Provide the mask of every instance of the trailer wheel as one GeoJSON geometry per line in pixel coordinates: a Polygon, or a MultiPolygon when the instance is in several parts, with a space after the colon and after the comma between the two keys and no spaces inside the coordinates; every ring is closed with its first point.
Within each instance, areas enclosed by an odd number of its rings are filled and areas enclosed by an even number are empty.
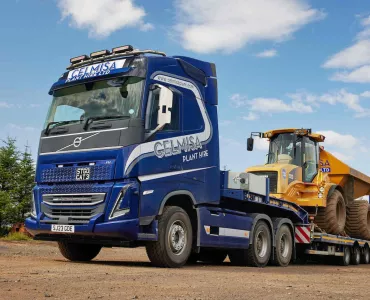
{"type": "Polygon", "coordinates": [[[370,251],[368,247],[365,247],[363,250],[361,257],[361,263],[365,264],[369,264],[370,262],[370,251]]]}
{"type": "Polygon", "coordinates": [[[96,257],[99,253],[102,247],[100,245],[90,244],[83,244],[73,243],[66,241],[60,241],[59,240],[58,245],[59,250],[63,256],[67,259],[71,261],[90,261],[96,257]]]}
{"type": "Polygon", "coordinates": [[[351,260],[351,252],[349,247],[345,246],[343,250],[343,255],[344,256],[340,257],[340,264],[344,266],[348,266],[350,264],[351,260]]]}
{"type": "Polygon", "coordinates": [[[175,206],[169,206],[164,209],[163,214],[158,219],[158,241],[147,243],[146,248],[147,254],[153,265],[160,267],[175,268],[183,266],[186,262],[190,254],[192,246],[192,229],[191,222],[188,215],[182,208],[175,206]]]}
{"type": "Polygon", "coordinates": [[[354,246],[352,250],[351,259],[351,263],[354,265],[359,265],[361,260],[361,255],[360,248],[358,246],[354,246]]]}
{"type": "Polygon", "coordinates": [[[288,266],[291,260],[293,249],[293,242],[291,232],[288,226],[287,225],[283,225],[277,230],[275,241],[276,239],[276,247],[274,247],[274,258],[273,263],[276,265],[284,267],[288,266]]]}
{"type": "Polygon", "coordinates": [[[340,191],[336,190],[332,194],[327,200],[327,204],[326,207],[321,207],[318,209],[318,213],[315,218],[315,222],[319,227],[325,231],[330,234],[336,234],[334,235],[340,234],[344,231],[346,220],[346,209],[345,202],[343,196],[340,191]]]}
{"type": "Polygon", "coordinates": [[[269,226],[263,221],[258,221],[254,229],[253,234],[252,240],[253,242],[251,246],[246,250],[247,256],[247,262],[249,266],[258,267],[262,267],[266,266],[270,259],[271,253],[271,232],[269,226]]]}

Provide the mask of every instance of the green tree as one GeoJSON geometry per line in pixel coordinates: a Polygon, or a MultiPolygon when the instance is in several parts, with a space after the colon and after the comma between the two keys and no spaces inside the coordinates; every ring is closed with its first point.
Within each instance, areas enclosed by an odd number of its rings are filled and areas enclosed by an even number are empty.
{"type": "Polygon", "coordinates": [[[34,177],[35,173],[34,162],[28,147],[21,153],[16,146],[16,140],[8,137],[8,139],[3,142],[3,146],[0,147],[0,227],[8,226],[17,222],[23,222],[26,216],[31,211],[31,195],[34,184],[34,177]]]}

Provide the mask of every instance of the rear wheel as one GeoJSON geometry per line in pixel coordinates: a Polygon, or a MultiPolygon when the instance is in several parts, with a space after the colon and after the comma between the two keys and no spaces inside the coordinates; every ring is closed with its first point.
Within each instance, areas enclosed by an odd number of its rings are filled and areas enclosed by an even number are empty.
{"type": "Polygon", "coordinates": [[[276,234],[276,246],[274,249],[274,259],[273,263],[276,265],[286,267],[284,266],[288,266],[291,260],[292,255],[293,251],[293,243],[291,231],[287,225],[282,225],[278,230],[276,234]]]}
{"type": "Polygon", "coordinates": [[[351,257],[351,263],[354,265],[359,265],[361,260],[361,255],[360,248],[356,246],[354,248],[353,246],[351,257]]]}
{"type": "Polygon", "coordinates": [[[83,244],[73,243],[66,241],[59,241],[58,244],[59,249],[62,255],[67,259],[71,261],[89,261],[95,258],[99,253],[102,247],[100,245],[90,244],[83,244]]]}
{"type": "Polygon", "coordinates": [[[361,255],[361,263],[365,264],[369,264],[370,262],[370,251],[368,247],[365,247],[363,250],[363,251],[361,255]]]}
{"type": "Polygon", "coordinates": [[[174,206],[169,206],[164,209],[163,214],[158,219],[158,241],[148,243],[146,247],[147,254],[153,265],[160,267],[174,268],[183,266],[186,262],[190,254],[192,246],[192,226],[188,215],[182,208],[174,206]]]}
{"type": "Polygon", "coordinates": [[[263,221],[258,221],[254,229],[253,234],[253,244],[246,250],[247,258],[247,262],[249,266],[258,267],[262,267],[266,266],[270,259],[271,253],[271,233],[270,229],[267,224],[263,221]]]}
{"type": "Polygon", "coordinates": [[[345,229],[347,234],[352,237],[362,239],[370,239],[370,220],[369,203],[365,200],[357,200],[347,207],[347,212],[346,225],[345,229]]]}
{"type": "Polygon", "coordinates": [[[351,260],[351,252],[349,247],[345,246],[343,250],[343,255],[344,256],[340,257],[340,264],[344,266],[348,266],[350,264],[351,260]]]}
{"type": "Polygon", "coordinates": [[[335,190],[327,200],[326,207],[320,207],[317,215],[315,218],[315,222],[319,227],[325,231],[330,234],[339,234],[343,233],[345,227],[346,219],[346,211],[345,202],[343,196],[339,190],[335,190]]]}

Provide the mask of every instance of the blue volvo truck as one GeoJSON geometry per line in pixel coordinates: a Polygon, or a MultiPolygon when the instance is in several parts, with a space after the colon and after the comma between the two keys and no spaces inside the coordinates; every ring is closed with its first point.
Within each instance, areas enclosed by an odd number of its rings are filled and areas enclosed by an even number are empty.
{"type": "Polygon", "coordinates": [[[306,211],[295,204],[269,196],[269,179],[241,172],[220,171],[218,120],[217,110],[218,100],[216,68],[214,64],[182,56],[167,57],[165,53],[151,50],[138,50],[129,45],[72,58],[67,70],[50,89],[51,103],[40,139],[32,213],[26,221],[26,229],[38,240],[57,241],[62,256],[73,261],[89,261],[97,256],[102,247],[145,247],[150,261],[158,267],[180,267],[189,262],[201,261],[215,263],[223,262],[227,255],[232,264],[262,267],[269,263],[286,266],[295,258],[310,254],[338,256],[343,264],[369,259],[369,242],[317,233],[306,211]]]}

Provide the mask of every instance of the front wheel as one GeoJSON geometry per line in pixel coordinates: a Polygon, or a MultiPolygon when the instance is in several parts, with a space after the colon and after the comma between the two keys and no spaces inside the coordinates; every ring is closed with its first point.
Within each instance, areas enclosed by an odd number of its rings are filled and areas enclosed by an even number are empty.
{"type": "Polygon", "coordinates": [[[175,268],[183,266],[186,262],[191,252],[192,244],[192,226],[188,215],[182,208],[174,206],[169,206],[164,209],[163,214],[158,219],[158,241],[148,243],[146,247],[147,254],[153,265],[160,267],[175,268]]]}
{"type": "Polygon", "coordinates": [[[62,255],[67,259],[71,261],[89,261],[95,258],[99,253],[102,247],[100,245],[90,244],[83,244],[73,243],[66,241],[59,241],[58,244],[59,249],[62,255]]]}

